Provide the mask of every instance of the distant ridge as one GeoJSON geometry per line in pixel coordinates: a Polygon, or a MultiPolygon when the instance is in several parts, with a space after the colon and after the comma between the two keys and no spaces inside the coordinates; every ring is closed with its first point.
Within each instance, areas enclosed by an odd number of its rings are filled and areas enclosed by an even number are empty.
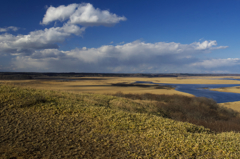
{"type": "Polygon", "coordinates": [[[21,79],[38,79],[42,77],[54,77],[52,76],[61,77],[59,76],[64,77],[174,77],[193,76],[240,76],[240,74],[201,74],[181,73],[85,73],[65,72],[59,73],[57,72],[0,72],[0,80],[4,80],[21,79]]]}

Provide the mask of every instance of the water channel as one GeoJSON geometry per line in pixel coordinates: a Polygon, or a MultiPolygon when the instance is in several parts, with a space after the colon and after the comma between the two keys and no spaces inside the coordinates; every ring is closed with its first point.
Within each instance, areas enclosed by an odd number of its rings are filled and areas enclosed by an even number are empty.
{"type": "Polygon", "coordinates": [[[231,87],[240,86],[240,84],[172,84],[158,83],[148,82],[136,81],[136,83],[148,83],[155,84],[166,85],[175,87],[177,91],[179,91],[192,94],[196,96],[197,97],[205,97],[214,99],[217,103],[222,103],[229,102],[240,101],[240,94],[238,93],[236,93],[222,92],[208,90],[212,88],[231,87]]]}

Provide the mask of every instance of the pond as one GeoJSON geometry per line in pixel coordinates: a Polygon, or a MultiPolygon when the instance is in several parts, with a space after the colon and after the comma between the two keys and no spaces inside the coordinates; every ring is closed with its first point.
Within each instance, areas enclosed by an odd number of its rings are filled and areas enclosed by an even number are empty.
{"type": "Polygon", "coordinates": [[[205,97],[214,99],[217,103],[222,103],[229,102],[240,101],[240,94],[238,93],[234,93],[224,92],[212,91],[208,89],[214,88],[229,87],[240,86],[240,84],[172,84],[158,83],[148,82],[136,81],[136,83],[148,83],[166,85],[175,87],[177,91],[179,91],[192,94],[196,96],[197,97],[205,97]]]}

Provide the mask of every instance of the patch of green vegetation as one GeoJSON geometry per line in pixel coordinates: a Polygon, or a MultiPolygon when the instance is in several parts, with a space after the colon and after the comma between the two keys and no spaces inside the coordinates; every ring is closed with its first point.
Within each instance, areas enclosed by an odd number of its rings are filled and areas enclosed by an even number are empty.
{"type": "MultiPolygon", "coordinates": [[[[114,158],[238,158],[240,155],[240,134],[235,132],[216,133],[207,128],[184,122],[177,121],[163,117],[169,112],[154,111],[154,107],[156,103],[163,102],[158,99],[154,100],[155,96],[150,94],[147,99],[145,95],[141,95],[148,101],[137,102],[136,100],[108,95],[90,94],[73,94],[61,92],[19,88],[6,85],[0,85],[0,120],[1,124],[0,131],[0,158],[12,158],[16,157],[23,158],[114,158]]],[[[174,96],[164,99],[164,103],[174,103],[173,101],[181,100],[179,96],[174,96]]],[[[199,109],[204,105],[199,104],[199,109]]],[[[138,100],[141,96],[140,94],[138,100]]]]}

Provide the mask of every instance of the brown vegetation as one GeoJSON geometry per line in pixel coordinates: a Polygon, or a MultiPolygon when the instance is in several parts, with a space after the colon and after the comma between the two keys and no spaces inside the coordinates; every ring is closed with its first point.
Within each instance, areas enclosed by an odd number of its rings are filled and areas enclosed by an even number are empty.
{"type": "Polygon", "coordinates": [[[110,84],[113,86],[128,87],[151,87],[152,85],[143,84],[131,83],[114,83],[116,84],[110,84]]]}
{"type": "Polygon", "coordinates": [[[157,101],[153,107],[149,108],[145,108],[137,109],[142,112],[152,113],[156,115],[159,114],[172,119],[179,121],[187,122],[203,126],[212,130],[212,131],[219,132],[235,131],[240,132],[240,113],[231,109],[219,106],[214,100],[202,97],[191,97],[176,95],[157,95],[148,93],[144,94],[124,94],[120,92],[113,95],[120,97],[123,97],[135,100],[144,100],[157,101]]]}
{"type": "Polygon", "coordinates": [[[166,85],[150,84],[146,84],[132,83],[115,83],[110,85],[113,85],[111,86],[126,87],[144,87],[142,88],[154,87],[156,89],[166,89],[168,90],[172,89],[176,89],[172,86],[166,85]]]}
{"type": "Polygon", "coordinates": [[[32,76],[28,75],[21,74],[9,75],[0,74],[0,80],[20,80],[33,79],[32,76]]]}

